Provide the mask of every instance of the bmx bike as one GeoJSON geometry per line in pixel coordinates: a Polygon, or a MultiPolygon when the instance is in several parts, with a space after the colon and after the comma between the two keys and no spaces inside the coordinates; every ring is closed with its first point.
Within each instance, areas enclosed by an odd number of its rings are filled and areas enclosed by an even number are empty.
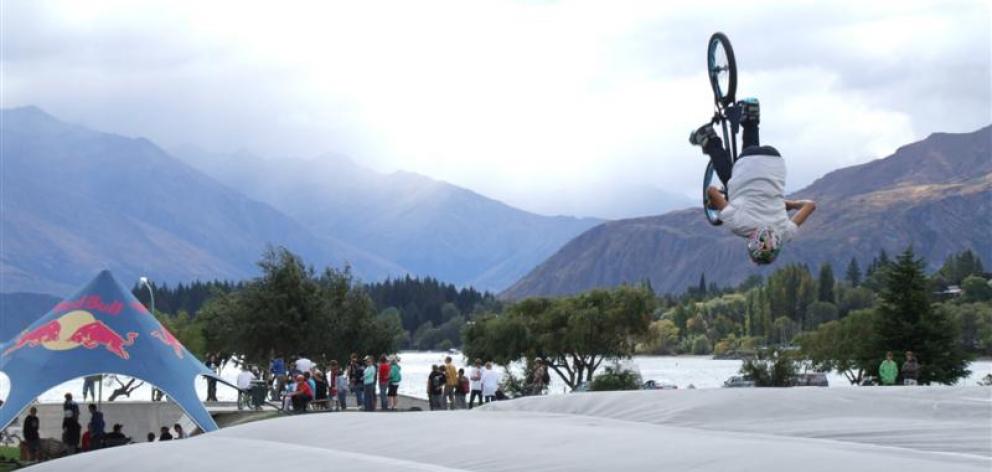
{"type": "MultiPolygon", "coordinates": [[[[723,141],[728,150],[728,158],[732,160],[731,165],[737,160],[738,154],[737,136],[740,128],[740,111],[735,102],[735,97],[737,85],[737,69],[734,52],[728,37],[723,33],[717,32],[710,37],[707,49],[707,65],[708,75],[714,96],[714,113],[711,123],[720,125],[722,131],[723,141]]],[[[704,173],[703,186],[703,206],[706,217],[710,224],[715,225],[723,224],[719,218],[719,211],[711,207],[708,192],[708,188],[714,184],[715,168],[712,162],[709,162],[704,173]]],[[[721,190],[726,196],[726,189],[721,190]]]]}

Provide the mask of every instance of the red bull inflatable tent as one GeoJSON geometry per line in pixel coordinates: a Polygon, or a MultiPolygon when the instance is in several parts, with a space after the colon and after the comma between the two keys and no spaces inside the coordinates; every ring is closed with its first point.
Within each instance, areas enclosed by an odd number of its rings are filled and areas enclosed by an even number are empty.
{"type": "Polygon", "coordinates": [[[199,399],[195,390],[196,376],[208,376],[224,382],[195,357],[127,290],[114,279],[110,272],[105,270],[75,295],[63,301],[17,336],[0,346],[0,368],[10,379],[11,389],[0,410],[0,427],[6,427],[38,396],[63,382],[88,375],[113,374],[132,376],[153,384],[166,393],[203,431],[217,430],[216,424],[199,399]]]}

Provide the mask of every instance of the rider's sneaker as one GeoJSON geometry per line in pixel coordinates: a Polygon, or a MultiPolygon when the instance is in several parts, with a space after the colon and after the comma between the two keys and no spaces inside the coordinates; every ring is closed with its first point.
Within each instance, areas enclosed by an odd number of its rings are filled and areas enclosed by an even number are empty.
{"type": "Polygon", "coordinates": [[[741,116],[740,121],[742,125],[753,124],[758,124],[760,121],[760,105],[757,98],[746,98],[737,102],[737,106],[740,110],[741,116]]]}
{"type": "Polygon", "coordinates": [[[708,123],[691,132],[689,139],[690,144],[699,146],[704,148],[709,140],[717,137],[711,123],[708,123]]]}

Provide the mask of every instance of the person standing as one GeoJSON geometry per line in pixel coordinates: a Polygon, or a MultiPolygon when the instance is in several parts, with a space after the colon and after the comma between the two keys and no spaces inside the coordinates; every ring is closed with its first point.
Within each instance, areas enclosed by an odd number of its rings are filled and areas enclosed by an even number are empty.
{"type": "MultiPolygon", "coordinates": [[[[211,402],[217,402],[218,400],[216,396],[217,382],[215,378],[207,376],[207,396],[206,401],[211,402]]],[[[206,366],[213,374],[218,374],[219,370],[219,365],[215,354],[209,354],[206,366]]]]}
{"type": "Polygon", "coordinates": [[[906,359],[902,367],[901,373],[902,373],[904,385],[911,386],[918,385],[918,379],[920,366],[912,351],[906,351],[905,354],[906,359]]]}
{"type": "Polygon", "coordinates": [[[91,417],[87,430],[89,434],[89,450],[98,449],[102,448],[102,442],[105,432],[105,424],[102,412],[98,411],[96,405],[91,403],[88,407],[91,417]]]}
{"type": "Polygon", "coordinates": [[[83,394],[84,402],[86,401],[88,394],[91,401],[96,401],[96,384],[102,381],[102,375],[91,375],[84,377],[83,394]]]}
{"type": "Polygon", "coordinates": [[[400,359],[397,355],[393,355],[391,361],[389,377],[388,396],[390,410],[395,411],[398,405],[398,388],[402,380],[401,369],[399,365],[400,359]]]}
{"type": "Polygon", "coordinates": [[[445,381],[443,403],[443,409],[455,409],[454,393],[458,384],[458,373],[457,369],[454,365],[450,356],[446,356],[444,363],[444,369],[445,381]]]}
{"type": "Polygon", "coordinates": [[[173,429],[175,432],[174,438],[177,439],[184,439],[188,437],[187,435],[180,424],[176,423],[175,425],[174,423],[173,429]]]}
{"type": "Polygon", "coordinates": [[[39,460],[40,437],[40,423],[37,414],[37,408],[32,406],[29,410],[29,415],[24,419],[22,430],[25,444],[27,445],[29,460],[35,461],[39,460]]]}
{"type": "Polygon", "coordinates": [[[363,380],[362,385],[364,396],[363,403],[366,411],[370,412],[375,411],[375,393],[377,368],[374,364],[374,358],[370,355],[365,356],[365,362],[366,366],[363,372],[363,380]]]}
{"type": "Polygon", "coordinates": [[[899,369],[896,363],[893,359],[893,353],[889,350],[886,354],[886,359],[882,361],[879,367],[879,377],[881,385],[886,386],[891,386],[895,385],[899,370],[899,369]]]}
{"type": "Polygon", "coordinates": [[[388,394],[389,381],[391,366],[386,355],[382,354],[379,359],[379,363],[377,367],[377,381],[379,389],[380,405],[381,410],[386,411],[389,409],[388,394]]]}
{"type": "Polygon", "coordinates": [[[311,373],[314,364],[310,359],[302,355],[301,354],[295,362],[296,369],[302,374],[311,373]]]}
{"type": "Polygon", "coordinates": [[[481,386],[482,364],[481,359],[476,358],[469,372],[470,388],[471,391],[468,408],[472,408],[477,397],[480,405],[482,402],[482,391],[481,386]]]}
{"type": "Polygon", "coordinates": [[[467,409],[466,401],[466,397],[470,389],[470,381],[465,375],[464,369],[460,368],[457,374],[457,386],[455,392],[455,407],[458,409],[467,409]]]}
{"type": "MultiPolygon", "coordinates": [[[[278,400],[289,380],[287,374],[285,362],[282,357],[272,357],[269,368],[273,381],[271,396],[273,400],[278,400]]],[[[274,356],[274,353],[269,354],[274,356]]]]}
{"type": "Polygon", "coordinates": [[[79,417],[80,413],[78,405],[74,400],[71,393],[66,393],[63,408],[62,435],[62,441],[66,446],[68,454],[73,454],[78,451],[81,431],[81,426],[79,422],[79,417]]]}
{"type": "Polygon", "coordinates": [[[499,385],[499,375],[493,368],[492,361],[486,362],[485,367],[482,372],[481,381],[481,385],[483,398],[483,402],[488,403],[494,401],[499,385]]]}
{"type": "Polygon", "coordinates": [[[364,393],[363,390],[363,379],[364,369],[358,361],[357,354],[351,353],[348,371],[349,380],[351,387],[351,391],[355,393],[356,399],[356,404],[359,409],[363,408],[364,393]]]}
{"type": "Polygon", "coordinates": [[[338,403],[338,408],[342,411],[347,411],[347,398],[349,391],[349,385],[348,378],[344,370],[338,365],[336,361],[332,361],[333,368],[336,379],[336,392],[338,403]]]}
{"type": "Polygon", "coordinates": [[[432,365],[431,372],[428,377],[427,387],[430,409],[432,410],[441,409],[443,399],[443,390],[445,383],[444,375],[441,369],[438,365],[432,365]]]}

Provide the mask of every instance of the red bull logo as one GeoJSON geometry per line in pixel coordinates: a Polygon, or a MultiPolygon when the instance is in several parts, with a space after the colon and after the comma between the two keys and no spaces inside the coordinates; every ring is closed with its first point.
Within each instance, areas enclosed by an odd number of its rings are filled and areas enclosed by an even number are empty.
{"type": "Polygon", "coordinates": [[[90,312],[82,310],[76,310],[65,314],[34,329],[21,334],[12,346],[5,351],[3,355],[7,355],[26,346],[31,348],[39,346],[51,350],[67,350],[82,346],[88,349],[94,349],[102,346],[109,352],[125,360],[129,359],[129,354],[125,348],[132,345],[138,336],[136,332],[129,332],[125,338],[101,321],[96,319],[90,312]]]}
{"type": "Polygon", "coordinates": [[[54,307],[54,311],[84,310],[95,311],[113,315],[118,315],[122,310],[124,306],[121,301],[114,301],[106,304],[99,295],[85,295],[76,300],[66,300],[59,303],[54,307]]]}
{"type": "Polygon", "coordinates": [[[44,324],[33,330],[24,333],[17,339],[16,343],[5,351],[4,356],[25,346],[34,347],[47,342],[54,342],[58,340],[61,330],[61,325],[57,319],[44,324]]]}
{"type": "Polygon", "coordinates": [[[181,359],[183,358],[183,352],[184,348],[180,341],[176,338],[165,327],[161,327],[155,330],[150,333],[152,337],[154,337],[158,339],[167,346],[172,348],[177,357],[181,359]]]}

